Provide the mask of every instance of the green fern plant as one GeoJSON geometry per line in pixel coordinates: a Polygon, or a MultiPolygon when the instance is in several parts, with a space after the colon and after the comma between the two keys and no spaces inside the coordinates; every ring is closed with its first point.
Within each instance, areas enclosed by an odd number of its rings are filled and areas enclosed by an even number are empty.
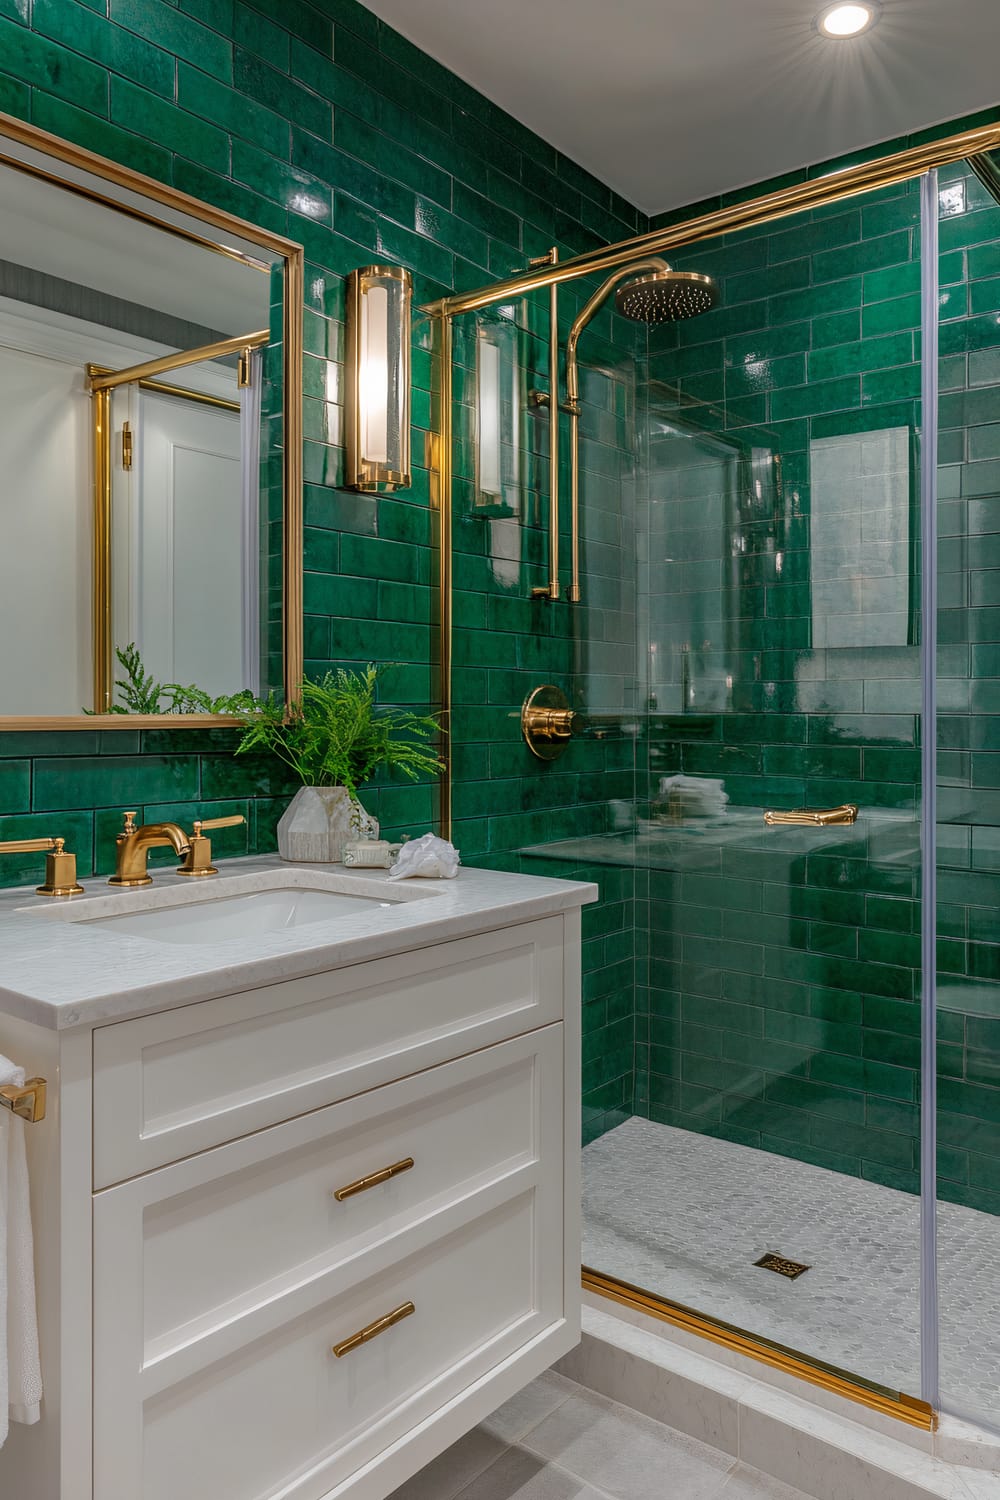
{"type": "Polygon", "coordinates": [[[417,715],[407,709],[380,705],[377,701],[377,686],[389,668],[370,664],[357,672],[341,668],[315,681],[302,681],[297,699],[289,711],[272,696],[258,700],[251,711],[236,710],[246,729],[236,754],[259,750],[269,750],[290,767],[304,786],[344,786],[355,801],[358,789],[382,767],[414,780],[442,769],[443,764],[427,742],[441,730],[436,717],[417,715]]]}
{"type": "MultiPolygon", "coordinates": [[[[209,714],[238,716],[253,713],[259,701],[249,689],[230,695],[212,696],[193,684],[159,683],[146,671],[136,644],[132,642],[128,646],[115,648],[115,654],[125,674],[124,678],[114,681],[122,701],[111,705],[107,711],[118,715],[141,714],[209,714]]],[[[84,714],[93,715],[97,710],[84,708],[84,714]]]]}

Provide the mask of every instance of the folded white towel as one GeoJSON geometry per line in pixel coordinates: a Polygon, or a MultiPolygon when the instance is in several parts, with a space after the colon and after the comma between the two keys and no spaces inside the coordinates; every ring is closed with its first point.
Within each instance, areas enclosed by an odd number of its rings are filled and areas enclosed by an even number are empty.
{"type": "MultiPolygon", "coordinates": [[[[23,1121],[6,1110],[0,1110],[0,1448],[8,1438],[8,1419],[29,1425],[39,1420],[42,1391],[38,1341],[33,1249],[28,1176],[23,1121]]],[[[0,1086],[24,1086],[25,1073],[0,1054],[0,1086]]]]}

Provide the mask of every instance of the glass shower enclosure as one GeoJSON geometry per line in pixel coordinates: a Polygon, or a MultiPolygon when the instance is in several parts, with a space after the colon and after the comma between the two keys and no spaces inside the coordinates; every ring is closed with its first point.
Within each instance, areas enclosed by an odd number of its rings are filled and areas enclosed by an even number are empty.
{"type": "MultiPolygon", "coordinates": [[[[712,277],[719,303],[700,316],[641,327],[607,306],[580,340],[580,602],[530,597],[547,578],[552,476],[547,291],[453,318],[454,571],[496,634],[496,661],[474,663],[456,627],[452,703],[456,843],[475,823],[483,778],[518,785],[517,846],[470,859],[598,880],[602,901],[586,915],[584,965],[584,1256],[589,1284],[693,1327],[728,1332],[761,1356],[791,1357],[917,1424],[939,1406],[999,1427],[1000,1307],[993,1291],[1000,1238],[1000,213],[988,163],[961,161],[670,251],[671,266],[712,277]],[[534,764],[516,729],[520,702],[542,680],[562,686],[581,718],[564,757],[534,764]]],[[[598,284],[593,277],[560,286],[561,335],[598,284]]],[[[558,488],[572,487],[565,437],[558,488]]],[[[563,502],[563,557],[574,541],[563,502]]]]}

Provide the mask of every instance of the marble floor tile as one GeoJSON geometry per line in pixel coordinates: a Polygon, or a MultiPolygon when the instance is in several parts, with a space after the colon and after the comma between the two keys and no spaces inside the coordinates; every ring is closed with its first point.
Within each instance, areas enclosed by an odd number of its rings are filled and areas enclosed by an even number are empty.
{"type": "Polygon", "coordinates": [[[572,1474],[536,1455],[518,1447],[511,1447],[460,1493],[460,1500],[608,1500],[605,1495],[578,1476],[572,1474]]]}
{"type": "Polygon", "coordinates": [[[719,1452],[660,1423],[588,1391],[580,1390],[525,1436],[523,1446],[598,1487],[617,1500],[663,1500],[665,1475],[669,1477],[673,1491],[687,1500],[715,1500],[734,1461],[732,1455],[719,1452]]]}
{"type": "Polygon", "coordinates": [[[493,1413],[481,1424],[484,1431],[508,1444],[515,1443],[579,1389],[576,1383],[551,1371],[547,1371],[493,1413]]]}
{"type": "Polygon", "coordinates": [[[453,1500],[466,1486],[506,1452],[509,1445],[482,1427],[472,1430],[395,1491],[391,1500],[453,1500]]]}

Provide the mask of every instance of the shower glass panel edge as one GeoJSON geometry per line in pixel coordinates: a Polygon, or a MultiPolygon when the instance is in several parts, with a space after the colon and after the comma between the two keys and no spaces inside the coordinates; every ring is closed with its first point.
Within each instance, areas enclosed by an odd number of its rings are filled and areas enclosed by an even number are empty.
{"type": "Polygon", "coordinates": [[[937,1287],[937,997],[937,639],[938,361],[939,293],[938,174],[932,170],[921,179],[921,317],[922,331],[920,483],[921,633],[921,798],[920,802],[921,994],[920,1177],[921,1208],[920,1337],[921,1398],[937,1409],[939,1405],[939,1317],[937,1287]]]}

